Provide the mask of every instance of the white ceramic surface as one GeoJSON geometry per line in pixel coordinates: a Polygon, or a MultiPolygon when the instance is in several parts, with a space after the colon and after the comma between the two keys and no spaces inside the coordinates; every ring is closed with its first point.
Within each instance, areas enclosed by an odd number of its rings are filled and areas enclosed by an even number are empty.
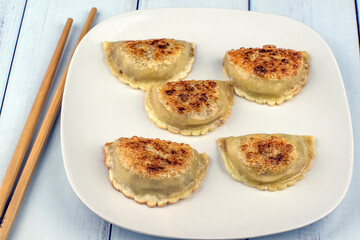
{"type": "Polygon", "coordinates": [[[346,193],[351,177],[353,161],[353,141],[350,115],[341,75],[335,59],[330,49],[317,33],[303,24],[280,16],[232,10],[208,9],[156,9],[126,13],[102,22],[92,29],[79,44],[70,67],[63,102],[61,120],[61,140],[64,163],[69,182],[81,200],[94,212],[105,219],[124,228],[151,235],[178,238],[206,239],[255,237],[295,229],[311,223],[327,215],[340,203],[346,193]],[[271,107],[250,102],[236,96],[232,114],[223,126],[204,136],[192,137],[179,136],[158,128],[147,116],[144,106],[144,92],[130,88],[112,75],[105,64],[102,49],[102,41],[133,40],[164,37],[179,39],[195,42],[197,46],[194,67],[186,79],[213,79],[228,80],[221,67],[222,58],[227,50],[242,47],[260,47],[265,44],[273,44],[279,47],[307,51],[310,56],[311,69],[307,84],[301,92],[291,100],[279,106],[271,107]],[[103,145],[120,137],[130,137],[134,135],[188,143],[199,151],[209,153],[211,160],[207,175],[201,187],[188,198],[162,208],[149,208],[125,197],[111,186],[104,163],[103,145]],[[251,133],[272,133],[309,134],[315,136],[317,157],[312,168],[301,182],[282,191],[272,192],[263,192],[234,181],[226,172],[215,141],[218,137],[243,135],[251,133]]]}

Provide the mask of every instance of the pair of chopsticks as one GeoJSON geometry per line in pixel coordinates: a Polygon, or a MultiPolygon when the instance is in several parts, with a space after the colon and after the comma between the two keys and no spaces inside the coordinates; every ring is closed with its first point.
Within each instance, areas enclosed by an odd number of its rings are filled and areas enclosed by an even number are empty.
{"type": "MultiPolygon", "coordinates": [[[[3,221],[0,226],[0,240],[7,239],[9,235],[32,177],[42,151],[58,113],[60,108],[67,74],[71,57],[63,74],[57,89],[53,98],[32,148],[19,179],[12,196],[10,196],[22,165],[25,154],[27,150],[43,107],[59,62],[68,36],[72,25],[73,20],[69,18],[66,23],[56,48],[37,95],[15,150],[0,188],[0,216],[4,216],[3,221]],[[10,197],[11,197],[7,209],[4,209],[10,197]]],[[[72,55],[80,41],[90,29],[95,17],[97,9],[92,8],[80,35],[72,55]]]]}

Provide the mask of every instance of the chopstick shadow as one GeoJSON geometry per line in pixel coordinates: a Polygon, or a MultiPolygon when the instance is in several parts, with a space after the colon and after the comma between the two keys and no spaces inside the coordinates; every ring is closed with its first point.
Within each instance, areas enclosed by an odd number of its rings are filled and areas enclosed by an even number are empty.
{"type": "MultiPolygon", "coordinates": [[[[15,181],[15,184],[14,184],[9,196],[5,205],[4,210],[1,214],[0,221],[0,227],[1,229],[4,220],[5,214],[8,208],[10,202],[12,198],[14,192],[18,183],[20,177],[26,163],[26,161],[23,161],[18,174],[15,181]]],[[[31,148],[28,148],[28,149],[24,157],[24,159],[27,159],[30,152],[31,148]]],[[[32,139],[30,144],[31,146],[34,141],[34,139],[32,139]]]]}

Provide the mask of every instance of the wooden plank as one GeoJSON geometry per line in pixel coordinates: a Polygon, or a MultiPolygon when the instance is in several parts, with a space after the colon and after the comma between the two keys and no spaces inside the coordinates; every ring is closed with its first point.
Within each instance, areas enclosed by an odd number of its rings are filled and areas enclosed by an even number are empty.
{"type": "MultiPolygon", "coordinates": [[[[187,0],[164,0],[160,1],[154,0],[139,0],[139,10],[146,9],[158,8],[175,7],[192,7],[221,8],[225,8],[243,10],[247,11],[248,7],[248,1],[246,0],[236,1],[238,0],[227,0],[223,1],[211,0],[191,1],[187,0]]],[[[132,240],[139,239],[154,240],[158,238],[137,233],[135,233],[113,225],[111,235],[111,239],[124,240],[132,240]]]]}
{"type": "Polygon", "coordinates": [[[3,96],[5,92],[6,85],[11,64],[13,57],[14,50],[22,18],[26,0],[18,0],[14,1],[0,0],[0,51],[1,55],[0,62],[0,111],[1,113],[2,102],[3,96]]]}
{"type": "MultiPolygon", "coordinates": [[[[311,27],[320,34],[329,45],[333,52],[339,65],[342,74],[352,116],[354,136],[355,155],[353,172],[357,174],[360,170],[360,150],[355,146],[359,146],[360,126],[357,124],[360,120],[360,112],[359,108],[360,100],[360,86],[358,83],[358,77],[360,73],[359,54],[358,35],[356,22],[355,5],[353,0],[316,1],[310,0],[296,1],[286,0],[252,0],[250,10],[255,11],[278,14],[292,18],[302,22],[311,27]]],[[[347,194],[342,202],[331,214],[319,221],[300,229],[259,239],[285,240],[294,239],[354,239],[360,237],[360,220],[359,216],[360,208],[359,204],[360,194],[360,175],[354,174],[347,194]]]]}
{"type": "Polygon", "coordinates": [[[200,0],[196,1],[188,0],[164,0],[160,1],[156,0],[139,0],[139,10],[144,9],[158,8],[175,7],[192,7],[215,8],[225,8],[243,10],[248,10],[248,0],[224,0],[220,1],[216,0],[200,0]]]}
{"type": "Polygon", "coordinates": [[[358,36],[360,39],[360,11],[359,13],[360,9],[360,1],[358,0],[353,0],[355,1],[356,10],[357,18],[358,32],[358,36]]]}
{"type": "MultiPolygon", "coordinates": [[[[66,0],[62,1],[40,0],[28,0],[23,22],[20,34],[0,120],[0,179],[2,179],[13,152],[42,79],[67,17],[74,17],[74,25],[69,37],[71,41],[67,45],[61,62],[61,66],[56,76],[56,80],[52,87],[50,97],[54,93],[63,71],[89,12],[92,7],[98,7],[98,12],[95,24],[117,14],[136,9],[136,1],[116,1],[112,0],[96,1],[66,0]]],[[[97,216],[86,207],[82,203],[69,185],[62,162],[60,143],[60,123],[57,119],[48,141],[15,223],[9,239],[109,239],[110,224],[97,216]]],[[[48,98],[45,108],[47,108],[50,102],[48,98]]],[[[10,18],[11,11],[8,11],[9,16],[3,17],[10,18]]]]}
{"type": "MultiPolygon", "coordinates": [[[[354,14],[354,3],[351,1],[315,1],[307,0],[303,1],[265,0],[251,0],[250,10],[272,13],[290,17],[298,20],[312,27],[328,42],[336,57],[342,73],[352,114],[353,123],[359,122],[359,110],[355,108],[360,104],[359,99],[359,85],[355,83],[358,75],[359,77],[359,49],[357,44],[356,21],[356,17],[354,14]]],[[[353,176],[353,180],[348,193],[344,200],[336,210],[328,216],[317,222],[301,229],[256,239],[339,239],[354,239],[360,235],[359,231],[359,218],[357,214],[359,211],[359,176],[353,176]]],[[[140,1],[139,9],[167,7],[213,7],[212,2],[208,3],[201,1],[140,1]]],[[[127,231],[117,227],[113,227],[112,235],[112,239],[153,239],[155,238],[127,231]]],[[[359,155],[359,150],[355,149],[355,159],[354,172],[359,172],[359,165],[357,159],[359,155]]],[[[354,125],[355,147],[359,142],[359,128],[354,125]]],[[[222,2],[217,7],[225,7],[233,8],[230,4],[222,2]]]]}

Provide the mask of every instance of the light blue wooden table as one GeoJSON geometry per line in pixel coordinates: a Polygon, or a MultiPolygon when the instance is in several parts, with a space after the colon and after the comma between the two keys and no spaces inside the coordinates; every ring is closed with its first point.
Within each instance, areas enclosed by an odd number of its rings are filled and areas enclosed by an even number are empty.
{"type": "MultiPolygon", "coordinates": [[[[0,150],[0,180],[2,180],[30,110],[63,26],[68,17],[74,18],[74,25],[70,35],[70,44],[68,44],[58,72],[62,73],[70,56],[73,47],[91,8],[96,6],[98,10],[95,24],[113,16],[126,12],[142,9],[172,7],[198,7],[235,9],[271,13],[286,16],[302,22],[311,27],[323,37],[333,51],[341,70],[351,112],[354,137],[354,168],[352,180],[346,196],[337,208],[325,218],[303,228],[257,239],[324,239],[329,240],[360,239],[360,125],[360,72],[359,49],[359,19],[358,10],[360,6],[358,0],[203,0],[199,1],[193,0],[104,0],[100,1],[90,0],[65,0],[61,1],[43,0],[0,0],[0,150]]],[[[60,124],[59,117],[56,121],[13,228],[10,239],[107,239],[115,240],[124,239],[158,239],[158,238],[131,232],[111,224],[100,218],[83,205],[71,188],[65,174],[60,147],[60,124]]],[[[58,74],[51,90],[51,98],[62,75],[58,74]]],[[[50,103],[48,99],[45,105],[46,109],[50,103]]]]}

